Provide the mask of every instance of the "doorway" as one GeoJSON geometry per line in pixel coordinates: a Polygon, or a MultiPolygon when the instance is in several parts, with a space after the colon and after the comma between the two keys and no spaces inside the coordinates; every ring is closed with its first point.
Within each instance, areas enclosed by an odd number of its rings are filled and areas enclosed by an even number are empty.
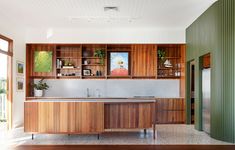
{"type": "Polygon", "coordinates": [[[11,128],[11,115],[12,97],[12,53],[12,40],[1,35],[0,36],[0,130],[6,130],[11,128]]]}
{"type": "Polygon", "coordinates": [[[190,119],[190,123],[193,124],[195,123],[195,61],[191,61],[190,64],[190,115],[191,113],[190,119]]]}

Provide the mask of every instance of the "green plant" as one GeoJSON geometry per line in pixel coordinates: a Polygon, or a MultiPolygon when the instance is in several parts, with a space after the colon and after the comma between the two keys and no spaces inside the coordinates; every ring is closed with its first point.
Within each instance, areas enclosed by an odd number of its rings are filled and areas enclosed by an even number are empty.
{"type": "Polygon", "coordinates": [[[105,50],[103,49],[96,49],[94,53],[94,56],[97,57],[102,58],[100,60],[100,64],[102,64],[103,66],[104,62],[105,54],[105,50]]]}
{"type": "Polygon", "coordinates": [[[43,80],[45,79],[41,79],[38,83],[34,83],[33,86],[36,90],[46,90],[50,87],[45,83],[43,83],[43,80]]]}
{"type": "Polygon", "coordinates": [[[0,80],[0,94],[6,94],[6,90],[3,86],[3,83],[6,83],[6,80],[0,80]]]}
{"type": "Polygon", "coordinates": [[[5,94],[6,92],[6,90],[4,89],[0,89],[0,94],[5,94]]]}
{"type": "Polygon", "coordinates": [[[164,50],[160,50],[159,48],[158,53],[158,57],[160,58],[161,62],[164,62],[166,53],[164,50]]]}

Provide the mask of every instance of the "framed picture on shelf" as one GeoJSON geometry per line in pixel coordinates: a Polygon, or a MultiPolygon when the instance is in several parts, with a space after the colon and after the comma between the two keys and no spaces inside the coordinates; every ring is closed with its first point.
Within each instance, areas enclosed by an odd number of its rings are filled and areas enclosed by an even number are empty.
{"type": "Polygon", "coordinates": [[[23,92],[24,90],[24,78],[20,77],[17,77],[16,80],[16,88],[17,92],[23,92]]]}
{"type": "Polygon", "coordinates": [[[110,73],[110,75],[113,76],[128,76],[129,74],[129,52],[110,52],[109,56],[110,60],[109,59],[110,65],[109,63],[110,69],[109,67],[110,73]]]}
{"type": "Polygon", "coordinates": [[[91,76],[91,70],[89,69],[84,69],[83,71],[83,75],[86,76],[91,76]]]}
{"type": "Polygon", "coordinates": [[[24,63],[20,61],[16,61],[16,70],[17,68],[16,72],[17,70],[17,75],[22,76],[24,75],[24,63]]]}

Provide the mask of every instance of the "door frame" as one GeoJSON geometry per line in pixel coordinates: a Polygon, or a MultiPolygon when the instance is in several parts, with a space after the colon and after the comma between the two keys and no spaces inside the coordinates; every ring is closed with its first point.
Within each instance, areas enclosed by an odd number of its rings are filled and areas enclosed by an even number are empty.
{"type": "Polygon", "coordinates": [[[7,96],[7,129],[12,129],[12,112],[13,96],[13,68],[12,70],[13,66],[13,40],[7,37],[0,34],[0,39],[2,39],[8,41],[9,45],[8,46],[8,50],[7,52],[0,49],[0,53],[5,55],[9,58],[7,58],[8,64],[6,65],[8,65],[7,69],[8,67],[7,74],[7,89],[8,93],[7,96]]]}

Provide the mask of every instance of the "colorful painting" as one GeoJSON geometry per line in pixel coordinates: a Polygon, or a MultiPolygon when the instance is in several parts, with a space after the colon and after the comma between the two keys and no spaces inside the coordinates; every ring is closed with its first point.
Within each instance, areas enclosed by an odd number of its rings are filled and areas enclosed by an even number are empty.
{"type": "Polygon", "coordinates": [[[19,92],[23,92],[24,88],[24,79],[22,78],[18,78],[17,76],[16,83],[17,91],[19,92]]]}
{"type": "Polygon", "coordinates": [[[129,73],[128,68],[129,70],[129,53],[127,52],[110,52],[110,75],[117,76],[127,76],[129,73]]]}
{"type": "Polygon", "coordinates": [[[17,69],[17,74],[19,75],[23,75],[24,73],[24,63],[20,61],[17,61],[16,63],[17,67],[16,65],[17,69]]]}
{"type": "Polygon", "coordinates": [[[34,54],[34,72],[52,72],[52,60],[53,56],[52,51],[35,51],[34,54]]]}

